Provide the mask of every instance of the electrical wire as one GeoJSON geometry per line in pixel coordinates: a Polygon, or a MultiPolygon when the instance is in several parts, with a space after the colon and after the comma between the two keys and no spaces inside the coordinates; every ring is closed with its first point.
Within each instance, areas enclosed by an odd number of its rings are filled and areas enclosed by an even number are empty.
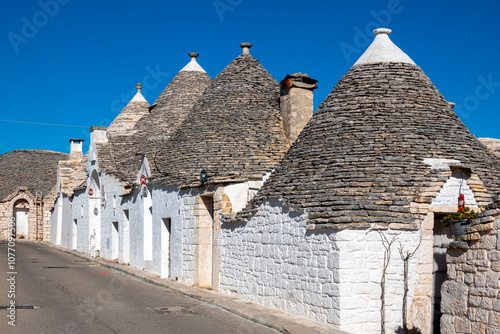
{"type": "Polygon", "coordinates": [[[67,125],[56,124],[44,123],[30,122],[22,121],[10,120],[0,119],[0,121],[5,122],[19,123],[26,124],[38,125],[51,126],[67,127],[86,128],[90,128],[87,126],[67,125]]]}

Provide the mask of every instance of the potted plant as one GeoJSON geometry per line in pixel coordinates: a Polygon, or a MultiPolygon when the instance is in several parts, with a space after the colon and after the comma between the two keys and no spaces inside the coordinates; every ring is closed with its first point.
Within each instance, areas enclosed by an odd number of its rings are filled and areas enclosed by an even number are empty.
{"type": "Polygon", "coordinates": [[[445,226],[451,225],[454,235],[457,236],[463,235],[467,227],[471,226],[472,222],[472,219],[477,219],[478,217],[477,213],[473,210],[468,207],[463,208],[465,209],[446,215],[440,222],[445,226]]]}

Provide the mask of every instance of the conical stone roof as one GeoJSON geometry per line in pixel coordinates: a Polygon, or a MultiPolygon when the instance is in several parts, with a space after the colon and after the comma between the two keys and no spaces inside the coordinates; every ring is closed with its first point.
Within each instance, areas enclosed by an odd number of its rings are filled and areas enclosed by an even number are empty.
{"type": "Polygon", "coordinates": [[[198,53],[189,53],[191,60],[172,80],[163,91],[152,105],[150,114],[139,121],[136,125],[134,129],[146,139],[150,141],[157,141],[160,139],[167,139],[173,130],[184,120],[196,101],[210,84],[212,80],[201,66],[196,61],[198,53]]]}
{"type": "Polygon", "coordinates": [[[141,93],[142,88],[141,84],[137,84],[137,93],[127,105],[113,121],[110,125],[107,130],[107,135],[110,136],[127,135],[131,133],[132,128],[136,125],[137,121],[149,112],[149,104],[146,100],[141,93]]]}
{"type": "Polygon", "coordinates": [[[276,81],[248,51],[251,44],[243,43],[243,54],[235,59],[216,77],[186,118],[162,148],[158,161],[157,182],[183,187],[197,186],[201,185],[199,177],[202,170],[206,170],[208,174],[208,183],[235,182],[251,179],[260,179],[274,167],[287,149],[279,107],[279,87],[276,81]]]}
{"type": "Polygon", "coordinates": [[[147,155],[154,156],[164,141],[168,139],[173,130],[182,122],[195,103],[211,82],[210,78],[200,65],[196,61],[197,54],[190,52],[191,62],[178,73],[167,86],[150,108],[151,110],[140,118],[131,130],[131,135],[110,136],[107,143],[98,144],[99,160],[99,166],[102,171],[115,176],[124,181],[130,182],[134,180],[139,169],[142,156],[147,155]]]}
{"type": "Polygon", "coordinates": [[[0,156],[0,201],[4,200],[7,196],[18,190],[20,187],[24,187],[34,195],[37,191],[42,193],[43,198],[47,195],[57,183],[57,167],[59,161],[68,160],[69,156],[68,154],[44,150],[15,150],[0,156]]]}
{"type": "Polygon", "coordinates": [[[372,54],[368,59],[377,59],[381,61],[365,61],[358,63],[347,72],[320,106],[279,165],[249,206],[239,214],[239,218],[248,218],[263,200],[274,198],[293,210],[309,212],[309,223],[321,224],[326,223],[413,223],[417,217],[410,211],[410,203],[418,197],[422,188],[440,176],[423,160],[427,158],[458,160],[479,176],[492,196],[500,192],[500,165],[478,140],[471,134],[430,80],[418,66],[409,61],[401,61],[402,55],[397,51],[395,57],[372,54]]]}

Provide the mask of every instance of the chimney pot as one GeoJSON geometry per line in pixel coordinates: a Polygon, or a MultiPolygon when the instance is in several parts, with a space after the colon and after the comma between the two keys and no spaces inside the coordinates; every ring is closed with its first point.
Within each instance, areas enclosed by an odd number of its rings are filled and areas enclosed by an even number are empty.
{"type": "Polygon", "coordinates": [[[78,160],[82,158],[83,156],[82,146],[84,139],[71,139],[69,140],[70,144],[70,160],[78,160]]]}

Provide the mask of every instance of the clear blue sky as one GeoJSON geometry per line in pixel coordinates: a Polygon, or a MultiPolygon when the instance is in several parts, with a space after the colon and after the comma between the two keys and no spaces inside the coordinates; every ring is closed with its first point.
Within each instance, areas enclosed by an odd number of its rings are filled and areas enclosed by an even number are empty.
{"type": "Polygon", "coordinates": [[[188,52],[200,52],[199,62],[212,78],[241,53],[240,42],[253,42],[251,52],[279,82],[288,73],[303,72],[318,80],[319,89],[315,90],[315,108],[321,103],[373,39],[372,28],[387,27],[393,30],[391,39],[423,69],[448,101],[456,102],[462,120],[476,137],[500,137],[500,63],[498,59],[500,44],[499,1],[432,1],[428,0],[372,1],[345,1],[323,0],[318,1],[202,0],[181,1],[77,0],[21,0],[4,2],[0,17],[0,62],[2,78],[0,82],[0,129],[1,135],[0,154],[16,149],[46,149],[68,153],[70,137],[87,139],[84,149],[88,148],[88,127],[95,125],[107,126],[131,98],[137,82],[143,82],[145,99],[152,103],[177,72],[189,61],[188,52]],[[81,128],[7,122],[3,120],[81,126],[81,128]]]}

